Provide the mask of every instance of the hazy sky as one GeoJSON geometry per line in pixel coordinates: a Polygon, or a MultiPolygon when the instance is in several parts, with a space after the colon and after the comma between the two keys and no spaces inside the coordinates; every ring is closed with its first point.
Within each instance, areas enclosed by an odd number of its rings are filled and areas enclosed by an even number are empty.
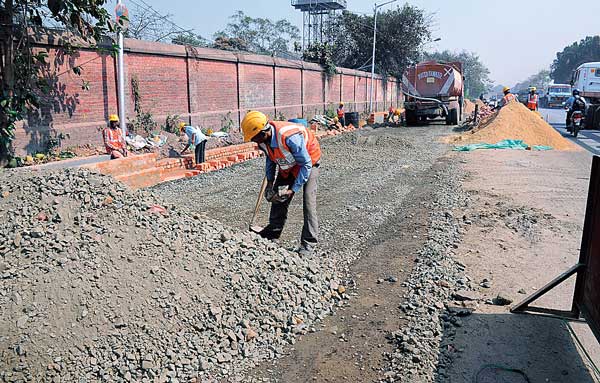
{"type": "MultiPolygon", "coordinates": [[[[588,35],[600,34],[600,0],[581,0],[572,2],[564,0],[531,0],[527,1],[503,0],[498,1],[440,0],[415,0],[407,2],[435,14],[434,36],[443,39],[430,45],[432,50],[466,50],[476,52],[491,71],[491,77],[496,83],[511,85],[550,65],[556,54],[566,46],[588,35]]],[[[207,38],[226,25],[229,16],[236,10],[241,10],[253,17],[285,18],[302,28],[302,14],[291,7],[290,0],[168,0],[143,0],[160,12],[173,14],[173,21],[184,28],[189,28],[207,38]]],[[[372,11],[374,0],[347,0],[349,10],[363,13],[372,11]]],[[[400,0],[395,4],[403,4],[405,0],[400,0]]],[[[117,0],[110,0],[114,5],[117,0]]],[[[126,5],[129,0],[122,0],[126,5]]]]}

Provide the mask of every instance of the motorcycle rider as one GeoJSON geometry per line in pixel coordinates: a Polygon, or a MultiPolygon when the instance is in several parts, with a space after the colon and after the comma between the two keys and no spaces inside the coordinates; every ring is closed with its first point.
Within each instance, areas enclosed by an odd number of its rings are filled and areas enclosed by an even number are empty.
{"type": "Polygon", "coordinates": [[[587,104],[584,98],[580,96],[580,92],[577,88],[572,90],[573,99],[567,112],[566,121],[566,126],[568,131],[572,130],[570,126],[571,124],[571,117],[574,111],[581,111],[585,115],[586,110],[587,108],[587,104]]]}

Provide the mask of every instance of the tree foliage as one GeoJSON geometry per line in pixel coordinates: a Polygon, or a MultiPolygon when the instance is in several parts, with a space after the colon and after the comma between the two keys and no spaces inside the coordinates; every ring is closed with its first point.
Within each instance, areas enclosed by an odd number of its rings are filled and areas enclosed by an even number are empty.
{"type": "Polygon", "coordinates": [[[208,41],[201,36],[190,32],[188,33],[180,33],[176,35],[172,38],[171,43],[178,45],[190,45],[196,47],[204,47],[208,46],[208,41]]]}
{"type": "Polygon", "coordinates": [[[537,73],[528,77],[525,81],[518,83],[512,87],[512,91],[517,92],[526,89],[530,87],[535,87],[539,90],[547,88],[551,81],[550,74],[550,70],[546,69],[542,69],[537,73]]]}
{"type": "Polygon", "coordinates": [[[461,52],[453,52],[446,50],[442,52],[426,53],[424,56],[426,60],[432,60],[446,62],[452,62],[457,61],[463,63],[463,74],[465,78],[465,97],[479,97],[480,94],[485,93],[491,88],[491,81],[489,77],[490,71],[481,61],[478,55],[472,52],[463,51],[461,52]]]}
{"type": "MultiPolygon", "coordinates": [[[[431,33],[432,17],[423,10],[417,7],[406,4],[404,6],[378,13],[377,24],[377,34],[375,62],[375,69],[377,73],[400,77],[404,69],[419,58],[424,44],[431,40],[431,33]]],[[[374,20],[373,16],[355,14],[347,11],[342,13],[337,21],[337,27],[333,40],[333,60],[336,65],[351,68],[370,68],[372,52],[374,20]]]]}
{"type": "Polygon", "coordinates": [[[230,17],[230,21],[224,30],[218,32],[214,35],[216,48],[226,49],[243,48],[248,51],[260,54],[267,54],[272,55],[282,52],[291,52],[293,44],[300,38],[300,29],[286,20],[273,21],[267,18],[253,18],[245,14],[239,10],[230,17]]]}
{"type": "Polygon", "coordinates": [[[550,77],[557,83],[569,83],[573,72],[578,66],[586,62],[600,61],[600,36],[587,36],[587,37],[564,48],[563,51],[557,53],[557,58],[552,62],[550,77]]]}
{"type": "Polygon", "coordinates": [[[190,37],[195,37],[191,30],[186,30],[179,27],[171,20],[173,14],[168,14],[162,15],[150,7],[142,7],[133,2],[129,13],[129,24],[124,34],[125,37],[148,41],[165,42],[169,42],[178,38],[190,39],[190,37]]]}
{"type": "MultiPolygon", "coordinates": [[[[62,47],[54,60],[60,64],[76,51],[78,44],[97,47],[102,37],[117,27],[111,21],[111,17],[104,5],[106,0],[2,0],[0,4],[0,122],[0,162],[5,163],[10,153],[10,144],[13,139],[16,123],[26,118],[28,114],[40,107],[40,98],[55,92],[56,101],[65,102],[65,95],[58,85],[56,78],[48,78],[48,54],[43,50],[35,50],[32,41],[40,34],[43,24],[50,21],[67,31],[57,34],[56,38],[63,37],[67,33],[71,39],[65,39],[62,47]]],[[[74,66],[72,70],[75,74],[81,73],[82,67],[74,66]]],[[[44,33],[54,33],[45,29],[44,33]]]]}

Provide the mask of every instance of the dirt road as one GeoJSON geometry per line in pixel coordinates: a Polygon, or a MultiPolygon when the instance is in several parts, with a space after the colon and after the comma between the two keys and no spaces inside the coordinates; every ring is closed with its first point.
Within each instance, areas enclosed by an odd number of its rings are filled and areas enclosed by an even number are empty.
{"type": "MultiPolygon", "coordinates": [[[[589,178],[591,156],[586,152],[548,152],[542,153],[510,151],[481,152],[457,155],[465,162],[465,170],[471,175],[463,186],[470,193],[472,202],[466,213],[472,222],[457,251],[458,259],[464,263],[478,290],[480,304],[474,314],[465,320],[453,343],[453,347],[459,350],[448,373],[450,382],[467,381],[480,372],[483,383],[487,374],[513,382],[525,382],[524,375],[534,382],[595,382],[594,377],[587,368],[583,354],[569,330],[571,325],[596,364],[600,363],[600,347],[586,325],[545,318],[510,314],[507,307],[484,304],[500,293],[517,303],[577,262],[581,238],[589,178]],[[485,370],[489,364],[522,371],[524,376],[514,372],[485,370]]],[[[566,310],[570,309],[575,280],[571,280],[534,303],[538,306],[566,310]]]]}
{"type": "MultiPolygon", "coordinates": [[[[437,139],[451,131],[445,126],[417,128],[385,128],[337,137],[323,142],[324,156],[319,188],[319,208],[322,233],[319,260],[346,277],[342,283],[348,298],[334,315],[323,319],[320,327],[303,336],[278,358],[256,363],[257,367],[232,377],[230,381],[313,382],[501,382],[596,382],[582,354],[564,322],[508,314],[508,308],[487,304],[500,293],[516,301],[542,286],[548,279],[575,261],[582,227],[590,154],[585,152],[484,151],[457,155],[437,139]],[[455,290],[471,290],[473,302],[460,302],[455,296],[455,290]]],[[[246,229],[254,204],[264,165],[261,160],[218,172],[153,188],[157,193],[192,210],[202,212],[238,228],[246,229]]],[[[301,199],[294,201],[281,245],[296,247],[302,222],[301,199]]],[[[597,359],[597,344],[585,326],[574,324],[576,334],[597,359]]],[[[539,303],[567,305],[570,297],[568,284],[555,295],[539,303]]],[[[262,223],[266,223],[266,211],[263,205],[262,223]]]]}
{"type": "MultiPolygon", "coordinates": [[[[263,364],[249,375],[284,382],[323,381],[372,381],[383,377],[386,353],[394,352],[387,336],[402,327],[405,320],[399,308],[405,289],[402,285],[412,268],[415,255],[426,240],[429,210],[425,202],[430,200],[434,190],[445,186],[440,175],[448,165],[447,148],[437,140],[451,130],[443,125],[420,128],[384,128],[347,135],[323,141],[324,154],[319,187],[319,210],[322,236],[319,251],[323,259],[332,260],[335,268],[346,273],[350,300],[334,317],[325,318],[321,331],[305,336],[283,359],[263,364]]],[[[261,160],[224,171],[157,187],[153,190],[173,200],[177,199],[195,209],[239,228],[246,228],[254,204],[264,165],[261,160]]],[[[292,204],[283,240],[284,245],[292,247],[297,244],[302,222],[301,197],[292,204]]],[[[265,223],[266,213],[263,205],[262,219],[265,223]]]]}

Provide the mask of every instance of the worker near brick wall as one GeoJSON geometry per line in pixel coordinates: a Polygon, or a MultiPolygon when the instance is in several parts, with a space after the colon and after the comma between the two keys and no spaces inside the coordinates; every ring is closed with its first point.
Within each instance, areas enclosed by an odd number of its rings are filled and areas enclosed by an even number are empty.
{"type": "Polygon", "coordinates": [[[529,89],[530,91],[528,95],[527,103],[527,107],[531,110],[533,111],[537,111],[538,109],[539,97],[536,92],[537,88],[535,87],[530,87],[529,89]]]}
{"type": "Polygon", "coordinates": [[[205,151],[207,139],[206,135],[203,134],[200,128],[187,125],[183,122],[179,122],[180,133],[183,134],[184,132],[188,139],[186,146],[184,148],[179,154],[182,155],[193,145],[195,149],[195,163],[198,164],[205,162],[205,151]]]}
{"type": "Polygon", "coordinates": [[[511,93],[509,87],[504,87],[503,91],[504,95],[505,96],[501,99],[499,107],[502,107],[506,105],[511,102],[516,101],[518,100],[517,96],[511,93]]]}
{"type": "Polygon", "coordinates": [[[321,151],[320,146],[313,132],[302,125],[283,121],[269,121],[265,114],[257,111],[250,111],[244,118],[241,124],[245,142],[252,141],[258,144],[261,149],[266,155],[266,170],[267,186],[265,194],[265,198],[272,203],[270,212],[269,223],[259,234],[265,238],[273,240],[280,237],[286,220],[290,203],[294,195],[303,187],[303,205],[304,223],[301,236],[301,245],[298,251],[302,256],[312,254],[318,241],[317,190],[321,151]]]}
{"type": "Polygon", "coordinates": [[[111,159],[116,159],[128,156],[128,153],[126,143],[124,138],[123,133],[119,126],[119,117],[115,114],[111,114],[109,117],[109,126],[103,130],[103,140],[107,154],[111,155],[111,159]]]}
{"type": "Polygon", "coordinates": [[[344,128],[346,126],[345,115],[344,103],[342,102],[340,102],[340,103],[337,110],[337,114],[338,120],[344,128]]]}

